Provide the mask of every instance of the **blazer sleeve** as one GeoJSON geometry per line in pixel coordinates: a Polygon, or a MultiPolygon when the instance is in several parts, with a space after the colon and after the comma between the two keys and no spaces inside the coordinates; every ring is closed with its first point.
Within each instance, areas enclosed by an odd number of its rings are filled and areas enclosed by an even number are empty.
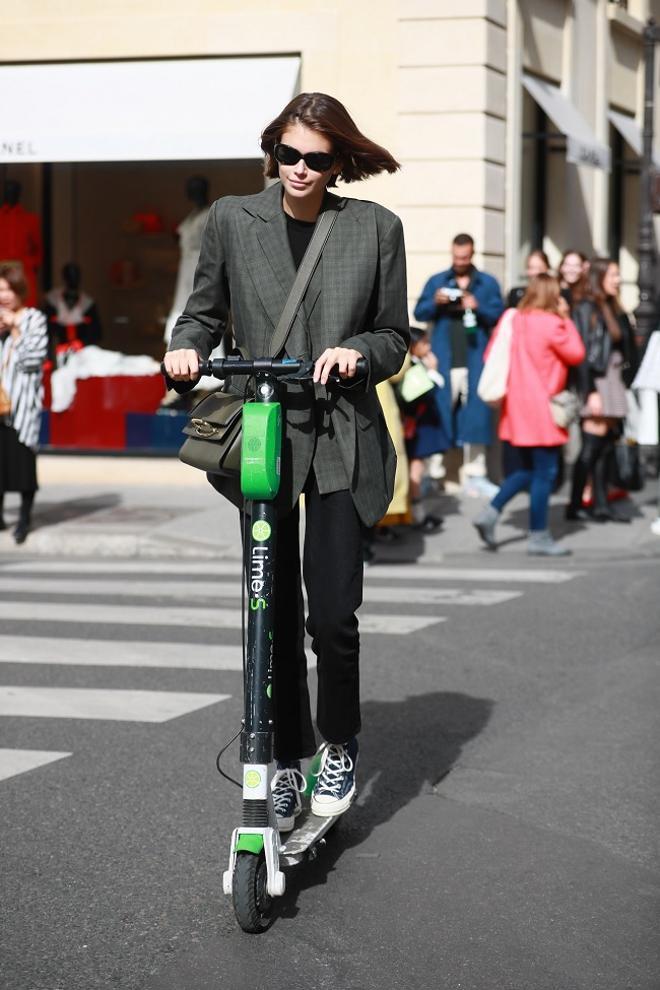
{"type": "Polygon", "coordinates": [[[374,288],[373,304],[370,308],[370,326],[362,331],[343,341],[341,346],[359,351],[369,362],[369,376],[365,387],[370,388],[398,372],[407,353],[410,337],[407,307],[407,291],[404,237],[401,221],[395,215],[389,227],[379,239],[379,260],[377,282],[374,288]]]}
{"type": "Polygon", "coordinates": [[[419,299],[415,307],[414,314],[415,319],[421,322],[430,322],[437,319],[440,309],[434,299],[435,292],[438,287],[436,277],[432,277],[426,283],[419,299]]]}
{"type": "Polygon", "coordinates": [[[204,229],[199,260],[195,271],[193,291],[182,314],[175,325],[169,349],[195,349],[203,359],[207,359],[214,348],[219,345],[228,322],[230,305],[230,296],[222,234],[223,214],[227,213],[223,202],[215,202],[210,211],[204,229]]]}

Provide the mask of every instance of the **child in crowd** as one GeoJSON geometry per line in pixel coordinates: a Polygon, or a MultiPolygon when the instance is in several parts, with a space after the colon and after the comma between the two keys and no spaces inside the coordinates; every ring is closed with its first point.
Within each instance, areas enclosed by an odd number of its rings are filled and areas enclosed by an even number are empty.
{"type": "Polygon", "coordinates": [[[409,464],[409,486],[413,519],[416,526],[424,532],[432,533],[442,526],[442,520],[439,516],[425,511],[422,493],[422,483],[426,468],[426,459],[432,455],[444,452],[450,445],[442,424],[437,398],[444,381],[437,369],[439,361],[432,351],[428,333],[423,328],[412,326],[410,347],[411,365],[399,385],[399,396],[404,422],[404,433],[409,464]]]}

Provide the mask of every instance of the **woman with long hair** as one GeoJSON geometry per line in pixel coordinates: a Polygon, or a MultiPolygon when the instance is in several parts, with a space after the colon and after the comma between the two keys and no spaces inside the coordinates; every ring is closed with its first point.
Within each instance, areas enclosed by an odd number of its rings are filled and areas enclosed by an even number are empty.
{"type": "MultiPolygon", "coordinates": [[[[362,599],[362,526],[373,526],[386,512],[394,487],[395,456],[374,387],[397,372],[405,359],[409,339],[404,245],[401,221],[378,204],[328,193],[339,178],[350,183],[384,171],[394,173],[400,166],[388,152],[362,134],[340,101],[322,93],[304,93],[295,98],[264,130],[261,139],[267,177],[280,180],[254,196],[221,198],[210,209],[192,295],[176,325],[164,362],[169,377],[177,382],[196,382],[200,355],[205,359],[220,340],[231,313],[236,342],[246,357],[259,357],[269,352],[269,343],[320,213],[331,209],[338,215],[284,350],[288,357],[314,359],[314,386],[289,388],[285,411],[275,584],[274,683],[276,772],[271,785],[280,830],[290,830],[300,809],[300,758],[312,755],[316,747],[310,712],[304,644],[304,615],[300,571],[298,499],[304,491],[306,520],[303,565],[309,612],[307,626],[317,658],[318,680],[317,726],[323,738],[321,770],[312,797],[312,812],[328,817],[345,811],[353,799],[360,724],[358,608],[362,599]],[[355,387],[356,362],[365,357],[369,370],[366,387],[355,387]],[[331,392],[325,390],[329,373],[336,366],[347,388],[331,392]]],[[[217,489],[241,505],[241,500],[222,477],[208,476],[217,489]]]]}
{"type": "Polygon", "coordinates": [[[3,510],[5,492],[20,492],[21,500],[18,521],[12,533],[16,544],[25,543],[30,527],[32,507],[37,489],[36,454],[40,428],[43,396],[42,383],[42,365],[47,352],[48,340],[46,317],[39,311],[24,304],[28,294],[28,284],[21,265],[14,263],[0,264],[0,529],[6,529],[3,510]]]}
{"type": "Polygon", "coordinates": [[[627,412],[626,385],[631,383],[636,369],[637,357],[633,331],[619,300],[621,278],[618,264],[613,259],[597,258],[591,261],[589,272],[588,295],[574,307],[574,318],[585,345],[587,355],[575,373],[575,385],[582,400],[581,423],[582,447],[573,468],[570,502],[566,509],[566,519],[571,520],[593,519],[600,522],[629,522],[629,518],[607,503],[607,462],[627,412]],[[588,477],[592,478],[593,506],[589,513],[582,506],[583,493],[588,477]]]}
{"type": "MultiPolygon", "coordinates": [[[[513,318],[509,375],[499,423],[499,437],[518,449],[523,465],[505,479],[498,493],[474,521],[478,534],[490,549],[496,549],[495,529],[503,508],[519,491],[530,491],[530,521],[527,551],[531,555],[562,556],[570,551],[554,541],[548,529],[548,504],[559,466],[559,451],[568,438],[567,431],[556,424],[551,413],[550,398],[565,389],[569,366],[579,365],[584,356],[584,347],[577,330],[567,313],[567,305],[561,296],[559,282],[553,275],[541,274],[531,280],[513,318]]],[[[489,344],[489,350],[502,327],[501,320],[489,344]]]]}
{"type": "Polygon", "coordinates": [[[557,269],[562,296],[566,299],[572,312],[573,307],[587,294],[589,261],[585,254],[573,248],[568,248],[563,254],[557,269]]]}

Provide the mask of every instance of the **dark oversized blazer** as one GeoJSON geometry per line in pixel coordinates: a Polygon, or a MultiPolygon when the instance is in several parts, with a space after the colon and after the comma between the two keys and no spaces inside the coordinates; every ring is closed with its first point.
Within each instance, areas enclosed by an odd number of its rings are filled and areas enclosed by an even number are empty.
{"type": "MultiPolygon", "coordinates": [[[[313,387],[317,397],[328,401],[334,438],[330,453],[340,457],[359,516],[369,526],[383,516],[392,497],[396,459],[374,386],[399,371],[405,357],[409,340],[404,243],[401,222],[393,213],[372,202],[340,198],[327,193],[322,207],[339,213],[285,347],[289,356],[317,358],[325,348],[339,346],[356,349],[368,359],[369,377],[366,388],[353,386],[329,391],[319,385],[313,387]]],[[[206,224],[193,292],[175,327],[170,349],[195,348],[205,359],[220,340],[230,314],[237,346],[249,357],[268,356],[271,339],[295,277],[282,203],[282,185],[278,182],[257,195],[224,198],[213,203],[206,224]]],[[[277,501],[283,512],[293,507],[304,485],[314,456],[315,430],[312,386],[287,388],[281,488],[277,501]]],[[[240,505],[240,494],[226,479],[216,475],[208,479],[231,500],[240,505]]]]}

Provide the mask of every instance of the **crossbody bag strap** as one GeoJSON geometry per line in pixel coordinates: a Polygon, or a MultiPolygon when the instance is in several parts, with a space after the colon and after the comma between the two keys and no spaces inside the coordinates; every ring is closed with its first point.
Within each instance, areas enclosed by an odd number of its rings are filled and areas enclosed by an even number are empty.
{"type": "Polygon", "coordinates": [[[282,349],[287,339],[306,291],[338,214],[338,209],[332,209],[324,212],[320,215],[309,243],[302,260],[282,313],[274,332],[270,347],[270,356],[275,357],[282,349]]]}

